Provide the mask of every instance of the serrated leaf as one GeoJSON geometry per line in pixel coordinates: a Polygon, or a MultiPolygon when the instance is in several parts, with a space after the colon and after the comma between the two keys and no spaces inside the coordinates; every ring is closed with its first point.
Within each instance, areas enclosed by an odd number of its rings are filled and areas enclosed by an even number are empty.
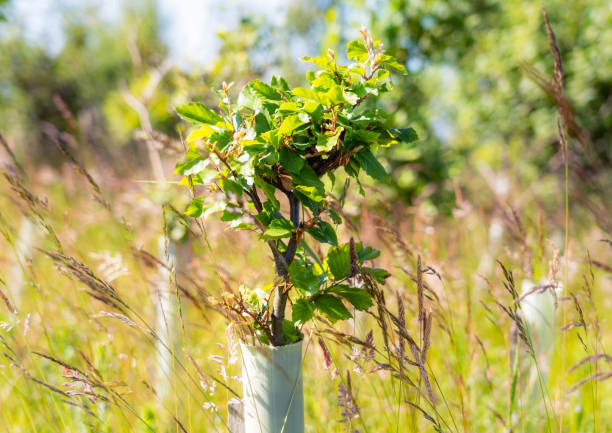
{"type": "Polygon", "coordinates": [[[274,194],[276,190],[274,187],[260,177],[260,176],[256,176],[254,180],[255,185],[264,192],[265,196],[271,203],[276,209],[280,208],[280,203],[276,198],[274,194]]]}
{"type": "Polygon", "coordinates": [[[300,298],[295,301],[293,305],[292,314],[292,320],[295,325],[300,326],[307,322],[313,318],[315,308],[313,304],[308,300],[304,298],[300,298]]]}
{"type": "Polygon", "coordinates": [[[307,120],[304,120],[301,116],[297,115],[291,115],[284,119],[281,124],[279,128],[279,135],[290,135],[296,128],[307,123],[307,120]]]}
{"type": "Polygon", "coordinates": [[[279,151],[279,163],[286,169],[292,173],[299,173],[304,165],[304,158],[294,151],[286,147],[282,147],[279,151]]]}
{"type": "Polygon", "coordinates": [[[335,246],[338,244],[337,235],[333,227],[328,223],[323,221],[319,221],[317,225],[313,226],[306,230],[312,236],[318,241],[324,243],[328,243],[335,246]]]}
{"type": "Polygon", "coordinates": [[[316,149],[320,152],[329,152],[337,146],[340,135],[345,129],[342,127],[338,127],[334,133],[330,135],[324,134],[318,134],[316,149]]]}
{"type": "Polygon", "coordinates": [[[197,157],[195,159],[181,163],[176,164],[175,169],[175,173],[180,174],[186,176],[194,175],[204,170],[208,165],[208,160],[202,157],[197,157]]]}
{"type": "Polygon", "coordinates": [[[259,107],[263,105],[266,100],[279,101],[281,98],[280,92],[269,85],[258,80],[253,80],[246,84],[241,91],[238,98],[238,106],[242,108],[247,108],[254,111],[257,111],[259,107]]]}
{"type": "Polygon", "coordinates": [[[345,299],[353,305],[356,309],[361,311],[366,310],[373,305],[372,299],[370,294],[365,290],[357,288],[342,284],[343,285],[337,285],[330,288],[329,291],[334,293],[340,296],[345,299]]]}
{"type": "Polygon", "coordinates": [[[353,317],[343,303],[342,300],[335,296],[330,294],[324,294],[314,298],[314,303],[317,309],[332,322],[339,320],[345,320],[353,317]]]}
{"type": "Polygon", "coordinates": [[[221,216],[221,221],[228,222],[236,220],[241,217],[242,213],[239,208],[230,207],[226,207],[223,211],[223,212],[221,216]]]}
{"type": "Polygon", "coordinates": [[[292,91],[293,94],[300,97],[308,100],[317,102],[321,102],[320,98],[319,93],[311,89],[301,88],[294,88],[292,91]]]}
{"type": "Polygon", "coordinates": [[[297,112],[302,110],[302,108],[300,104],[296,102],[285,102],[280,105],[278,111],[280,111],[297,112]]]}
{"type": "Polygon", "coordinates": [[[362,40],[352,40],[347,45],[347,56],[349,60],[355,59],[359,62],[364,62],[368,59],[369,55],[367,50],[362,40]]]}
{"type": "Polygon", "coordinates": [[[320,67],[324,69],[333,69],[335,63],[334,62],[331,58],[327,56],[323,56],[313,57],[304,56],[299,59],[305,62],[313,63],[320,67]]]}
{"type": "Polygon", "coordinates": [[[344,244],[329,249],[326,260],[327,265],[335,280],[340,280],[349,276],[351,269],[349,244],[344,244]]]}
{"type": "Polygon", "coordinates": [[[344,96],[344,93],[341,87],[337,85],[333,85],[335,86],[330,87],[328,91],[324,94],[322,96],[326,102],[326,105],[338,105],[343,104],[347,102],[344,96]]]}
{"type": "Polygon", "coordinates": [[[354,157],[364,169],[368,175],[377,180],[385,182],[390,182],[390,176],[382,165],[372,153],[368,148],[357,153],[354,157]]]}
{"type": "Polygon", "coordinates": [[[317,292],[325,279],[325,274],[316,275],[313,266],[310,262],[303,263],[303,260],[296,259],[289,265],[289,274],[291,283],[299,289],[312,294],[317,292]]]}
{"type": "Polygon", "coordinates": [[[365,247],[361,247],[361,244],[357,244],[356,247],[357,258],[361,261],[372,260],[380,256],[380,251],[373,248],[369,246],[365,247]]]}
{"type": "Polygon", "coordinates": [[[328,208],[327,211],[329,214],[332,220],[335,224],[341,224],[342,222],[342,220],[340,216],[335,210],[328,208]]]}
{"type": "Polygon", "coordinates": [[[226,123],[221,116],[201,103],[193,102],[176,107],[177,113],[186,120],[200,124],[206,124],[225,127],[226,123]]]}
{"type": "Polygon", "coordinates": [[[303,111],[308,114],[311,118],[317,122],[319,122],[323,115],[323,108],[321,104],[317,102],[309,100],[305,100],[304,103],[303,111]]]}
{"type": "Polygon", "coordinates": [[[219,187],[226,193],[231,193],[241,198],[243,191],[242,186],[237,182],[228,178],[223,178],[218,181],[219,187]]]}
{"type": "Polygon", "coordinates": [[[194,130],[189,134],[185,140],[188,143],[201,139],[209,137],[213,133],[217,131],[209,125],[205,124],[194,130]]]}
{"type": "Polygon", "coordinates": [[[229,144],[232,140],[232,132],[228,130],[224,130],[220,131],[213,132],[209,137],[209,142],[214,143],[220,151],[224,151],[229,144]]]}
{"type": "Polygon", "coordinates": [[[295,227],[291,221],[287,219],[283,218],[279,218],[272,221],[268,227],[268,229],[264,232],[264,236],[270,238],[279,238],[290,237],[295,229],[295,227]]]}
{"type": "Polygon", "coordinates": [[[401,141],[406,143],[410,143],[418,140],[418,136],[415,130],[409,127],[410,128],[403,128],[391,129],[390,131],[396,140],[401,141]]]}
{"type": "Polygon", "coordinates": [[[283,344],[286,345],[294,343],[302,339],[303,335],[302,334],[297,327],[293,322],[286,319],[284,319],[283,324],[283,333],[284,339],[283,344]]]}
{"type": "Polygon", "coordinates": [[[387,278],[391,276],[391,275],[387,270],[379,268],[372,268],[364,267],[363,269],[368,272],[373,279],[380,284],[384,284],[387,278]]]}
{"type": "Polygon", "coordinates": [[[222,202],[216,202],[212,204],[207,205],[203,203],[204,197],[198,197],[193,200],[190,204],[184,213],[195,218],[203,217],[206,221],[210,215],[216,212],[224,211],[226,205],[222,202]]]}
{"type": "Polygon", "coordinates": [[[203,203],[204,197],[199,197],[192,200],[192,201],[187,208],[185,212],[186,215],[196,218],[199,218],[202,214],[204,209],[203,208],[203,203]]]}
{"type": "Polygon", "coordinates": [[[325,200],[325,196],[315,187],[311,186],[300,185],[296,185],[295,190],[301,193],[306,197],[316,203],[319,203],[325,200]]]}
{"type": "Polygon", "coordinates": [[[406,67],[402,64],[395,58],[392,56],[386,54],[382,54],[378,59],[379,63],[385,67],[390,67],[394,69],[403,74],[407,74],[407,72],[406,67]]]}
{"type": "Polygon", "coordinates": [[[263,97],[270,100],[281,100],[281,95],[278,90],[275,89],[269,85],[259,80],[252,80],[249,84],[252,88],[254,92],[263,97]]]}
{"type": "Polygon", "coordinates": [[[286,80],[282,77],[277,76],[273,76],[271,80],[271,86],[280,90],[287,91],[291,90],[286,80]]]}
{"type": "Polygon", "coordinates": [[[336,80],[334,75],[330,73],[320,73],[311,83],[313,87],[320,88],[324,88],[329,89],[329,88],[338,84],[336,80]]]}

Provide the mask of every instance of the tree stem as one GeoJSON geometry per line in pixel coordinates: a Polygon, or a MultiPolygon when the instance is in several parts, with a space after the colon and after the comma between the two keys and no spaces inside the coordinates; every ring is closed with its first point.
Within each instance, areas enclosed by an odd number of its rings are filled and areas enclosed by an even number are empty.
{"type": "MultiPolygon", "coordinates": [[[[291,238],[285,251],[275,258],[277,275],[284,278],[285,283],[277,285],[273,303],[272,322],[272,345],[276,346],[280,346],[284,344],[283,322],[284,322],[286,304],[288,299],[289,267],[295,256],[298,244],[298,235],[296,231],[291,238]]],[[[295,227],[299,229],[300,223],[300,200],[291,192],[286,192],[289,201],[290,211],[290,218],[295,227]]]]}

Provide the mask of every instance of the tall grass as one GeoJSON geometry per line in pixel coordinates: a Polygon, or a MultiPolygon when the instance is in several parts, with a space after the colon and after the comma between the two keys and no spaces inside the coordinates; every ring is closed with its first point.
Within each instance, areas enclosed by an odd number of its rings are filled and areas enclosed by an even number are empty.
{"type": "MultiPolygon", "coordinates": [[[[552,31],[547,23],[555,62],[553,94],[560,109],[559,134],[564,163],[558,198],[521,184],[510,169],[496,173],[511,186],[503,193],[495,189],[488,174],[458,180],[460,193],[453,220],[433,215],[427,205],[375,202],[355,209],[353,197],[341,197],[334,205],[348,223],[343,237],[386,246],[378,262],[394,274],[383,287],[364,274],[353,277],[374,296],[375,306],[341,329],[320,317],[305,331],[304,378],[307,431],[369,432],[410,431],[602,432],[612,429],[612,380],[605,319],[611,312],[612,241],[603,212],[582,213],[580,222],[571,220],[569,201],[586,186],[574,181],[576,147],[571,142],[584,139],[564,97],[561,59],[552,31]]],[[[0,263],[0,417],[9,432],[101,431],[170,432],[227,431],[227,400],[241,396],[235,329],[227,324],[216,300],[236,293],[241,283],[267,282],[272,276],[266,265],[270,259],[244,234],[226,234],[216,222],[192,221],[181,215],[177,188],[157,173],[151,182],[134,181],[151,177],[148,169],[138,169],[131,179],[115,180],[112,167],[85,163],[77,158],[75,136],[45,124],[44,130],[71,168],[47,173],[16,160],[6,140],[0,139],[6,154],[0,198],[0,263]],[[27,218],[42,232],[26,258],[13,248],[19,244],[19,224],[27,218]],[[172,245],[184,251],[177,264],[170,260],[172,245]],[[19,279],[24,282],[18,302],[11,289],[19,279]],[[184,235],[182,244],[168,238],[175,229],[184,235]]],[[[375,198],[382,193],[367,185],[375,198]]],[[[542,77],[529,70],[536,81],[542,77]]]]}

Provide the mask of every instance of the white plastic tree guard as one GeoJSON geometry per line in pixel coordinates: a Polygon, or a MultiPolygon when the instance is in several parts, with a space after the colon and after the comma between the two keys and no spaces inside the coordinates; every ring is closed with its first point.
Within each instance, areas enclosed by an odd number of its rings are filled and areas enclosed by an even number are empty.
{"type": "Polygon", "coordinates": [[[241,344],[242,360],[243,388],[244,420],[245,433],[304,433],[304,419],[302,369],[302,341],[290,345],[277,347],[269,346],[253,346],[241,344]]]}
{"type": "Polygon", "coordinates": [[[157,299],[155,300],[156,312],[156,333],[165,343],[161,341],[156,341],[157,357],[156,388],[160,403],[162,402],[168,393],[171,383],[173,360],[172,360],[174,349],[177,345],[178,334],[175,311],[176,307],[172,297],[172,286],[170,282],[171,274],[171,269],[176,268],[176,256],[174,243],[169,241],[166,249],[164,236],[160,236],[158,242],[159,253],[162,261],[165,266],[159,266],[158,275],[157,299]]]}
{"type": "Polygon", "coordinates": [[[11,295],[13,296],[15,307],[19,310],[21,306],[23,292],[27,282],[27,262],[31,254],[39,233],[39,230],[35,223],[27,217],[24,217],[19,230],[14,248],[15,248],[15,260],[10,269],[8,278],[11,295]]]}

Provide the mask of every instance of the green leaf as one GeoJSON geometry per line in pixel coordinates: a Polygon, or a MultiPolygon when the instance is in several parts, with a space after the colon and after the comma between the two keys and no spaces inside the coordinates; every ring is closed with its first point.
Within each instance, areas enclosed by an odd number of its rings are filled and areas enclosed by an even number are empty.
{"type": "Polygon", "coordinates": [[[331,58],[327,56],[323,56],[313,57],[304,56],[299,59],[305,62],[313,63],[320,67],[324,69],[333,69],[335,63],[331,58]]]}
{"type": "Polygon", "coordinates": [[[204,197],[199,197],[192,200],[185,212],[185,214],[192,217],[197,218],[201,216],[203,212],[203,203],[204,197]]]}
{"type": "Polygon", "coordinates": [[[281,100],[281,94],[275,89],[269,85],[259,80],[253,80],[248,84],[253,90],[256,93],[262,97],[271,100],[281,100]]]}
{"type": "Polygon", "coordinates": [[[278,111],[297,112],[301,112],[302,108],[300,104],[296,102],[285,102],[280,105],[278,111]]]}
{"type": "Polygon", "coordinates": [[[340,280],[349,276],[351,269],[349,244],[342,244],[342,245],[330,248],[326,259],[327,265],[335,280],[340,280]]]}
{"type": "Polygon", "coordinates": [[[211,134],[209,138],[209,142],[215,143],[217,147],[220,151],[224,151],[231,141],[233,137],[232,131],[226,130],[221,130],[223,131],[218,131],[211,134]]]}
{"type": "Polygon", "coordinates": [[[395,57],[386,54],[382,54],[378,59],[378,62],[383,66],[392,68],[398,71],[403,74],[407,74],[407,71],[405,66],[398,61],[395,57]]]}
{"type": "Polygon", "coordinates": [[[228,178],[223,178],[218,181],[219,186],[225,193],[229,194],[233,194],[239,197],[242,197],[243,189],[240,184],[228,178]]]}
{"type": "Polygon", "coordinates": [[[203,217],[205,221],[212,213],[223,211],[225,208],[226,204],[222,202],[216,202],[212,204],[205,205],[203,201],[205,197],[198,197],[193,200],[185,212],[186,214],[195,218],[203,217]]]}
{"type": "Polygon", "coordinates": [[[339,298],[330,294],[324,294],[314,298],[314,303],[317,309],[331,321],[334,322],[338,320],[345,320],[351,318],[352,316],[343,303],[339,298]]]}
{"type": "Polygon", "coordinates": [[[281,124],[279,128],[279,135],[289,135],[298,127],[307,123],[307,119],[305,119],[299,115],[291,115],[284,119],[281,124]]]}
{"type": "Polygon", "coordinates": [[[333,227],[328,223],[323,221],[319,221],[318,225],[308,228],[307,232],[317,240],[323,243],[328,243],[335,246],[338,244],[337,236],[335,231],[333,227]]]}
{"type": "Polygon", "coordinates": [[[292,320],[295,325],[300,326],[312,319],[314,315],[315,306],[308,300],[304,298],[301,298],[296,300],[293,304],[292,313],[292,320]]]}
{"type": "Polygon", "coordinates": [[[303,335],[293,322],[286,319],[284,319],[283,324],[283,332],[284,340],[283,344],[285,345],[294,343],[302,339],[303,335]]]}
{"type": "Polygon", "coordinates": [[[372,260],[380,256],[380,251],[373,248],[369,246],[365,247],[361,247],[361,243],[360,243],[356,245],[356,250],[357,256],[360,261],[372,260]]]}
{"type": "Polygon", "coordinates": [[[327,101],[327,105],[338,105],[343,104],[347,102],[344,95],[342,88],[338,85],[334,85],[324,94],[321,96],[327,101]]]}
{"type": "Polygon", "coordinates": [[[340,135],[345,129],[342,127],[338,127],[334,133],[330,135],[324,134],[319,134],[318,136],[316,148],[318,152],[329,152],[337,146],[340,135]]]}
{"type": "Polygon", "coordinates": [[[323,107],[320,103],[309,100],[304,101],[304,106],[303,111],[309,115],[315,122],[319,122],[322,118],[323,114],[323,107]]]}
{"type": "Polygon", "coordinates": [[[301,88],[294,88],[292,91],[293,94],[307,100],[318,102],[321,102],[319,94],[315,91],[311,89],[301,88]]]}
{"type": "Polygon", "coordinates": [[[299,173],[304,165],[304,158],[296,152],[286,147],[282,147],[279,152],[279,161],[281,165],[291,173],[299,173]]]}
{"type": "Polygon", "coordinates": [[[387,278],[391,276],[391,275],[387,270],[379,268],[372,268],[364,267],[363,270],[367,271],[374,280],[380,284],[384,284],[387,278]]]}
{"type": "Polygon", "coordinates": [[[350,139],[355,140],[360,142],[373,143],[378,142],[379,136],[380,138],[380,133],[375,131],[368,130],[362,129],[354,129],[350,131],[350,139]]]}
{"type": "Polygon", "coordinates": [[[264,236],[271,238],[280,238],[289,237],[295,229],[295,227],[291,221],[287,219],[283,218],[279,218],[272,221],[268,227],[268,229],[264,232],[264,236]]]}
{"type": "Polygon", "coordinates": [[[393,135],[396,140],[401,141],[406,143],[410,143],[418,140],[418,136],[415,130],[409,127],[409,128],[390,129],[391,134],[393,135]]]}
{"type": "Polygon", "coordinates": [[[390,182],[390,177],[384,168],[377,159],[368,148],[359,152],[354,156],[360,164],[364,169],[368,175],[377,180],[385,182],[390,182]]]}
{"type": "Polygon", "coordinates": [[[217,113],[200,103],[193,102],[176,107],[177,113],[186,120],[200,124],[206,124],[224,127],[226,126],[226,122],[217,113]]]}
{"type": "Polygon", "coordinates": [[[342,284],[343,285],[337,285],[330,288],[329,291],[334,293],[340,296],[345,299],[353,305],[356,309],[361,311],[366,310],[373,305],[372,299],[370,294],[365,290],[357,288],[342,284]]]}
{"type": "Polygon", "coordinates": [[[289,266],[289,274],[291,283],[299,289],[312,294],[317,292],[325,279],[325,275],[316,275],[314,271],[314,267],[311,262],[307,261],[303,262],[302,260],[296,258],[289,266]]]}
{"type": "Polygon", "coordinates": [[[342,222],[342,220],[340,216],[335,210],[328,208],[327,211],[329,214],[332,220],[335,224],[341,224],[342,222]]]}
{"type": "Polygon", "coordinates": [[[224,209],[220,219],[221,219],[221,221],[227,222],[236,220],[241,217],[242,213],[240,209],[239,208],[231,207],[230,208],[229,206],[224,209]]]}
{"type": "Polygon", "coordinates": [[[209,125],[204,124],[190,133],[185,140],[188,144],[199,139],[206,138],[216,131],[216,130],[209,125]]]}
{"type": "Polygon", "coordinates": [[[313,87],[320,88],[326,88],[328,89],[333,86],[337,86],[337,82],[335,76],[331,73],[326,72],[324,73],[319,73],[315,79],[311,83],[313,87]]]}
{"type": "Polygon", "coordinates": [[[367,60],[369,55],[364,43],[362,40],[352,40],[347,45],[347,56],[349,60],[355,59],[359,62],[363,63],[367,60]]]}
{"type": "Polygon", "coordinates": [[[175,168],[175,173],[180,174],[186,176],[194,175],[204,170],[208,165],[208,160],[202,157],[198,157],[194,159],[183,163],[178,163],[175,168]]]}
{"type": "Polygon", "coordinates": [[[271,80],[271,86],[280,90],[287,91],[291,90],[286,80],[282,77],[277,76],[273,76],[271,80]]]}
{"type": "Polygon", "coordinates": [[[325,197],[315,186],[296,185],[295,190],[300,193],[307,198],[311,200],[315,203],[322,203],[325,199],[325,197]]]}
{"type": "Polygon", "coordinates": [[[258,80],[253,80],[245,85],[241,91],[238,98],[238,106],[241,108],[246,108],[255,111],[257,111],[262,104],[267,100],[279,101],[281,98],[280,92],[269,85],[258,80]]]}
{"type": "Polygon", "coordinates": [[[294,184],[298,185],[299,184],[307,186],[311,186],[317,189],[320,194],[324,196],[325,192],[325,187],[323,183],[319,178],[314,170],[306,163],[298,174],[293,177],[294,184]]]}
{"type": "Polygon", "coordinates": [[[274,194],[276,189],[266,181],[262,179],[260,175],[256,175],[254,181],[255,185],[263,191],[266,197],[272,204],[276,209],[280,208],[280,203],[276,198],[274,194]]]}

